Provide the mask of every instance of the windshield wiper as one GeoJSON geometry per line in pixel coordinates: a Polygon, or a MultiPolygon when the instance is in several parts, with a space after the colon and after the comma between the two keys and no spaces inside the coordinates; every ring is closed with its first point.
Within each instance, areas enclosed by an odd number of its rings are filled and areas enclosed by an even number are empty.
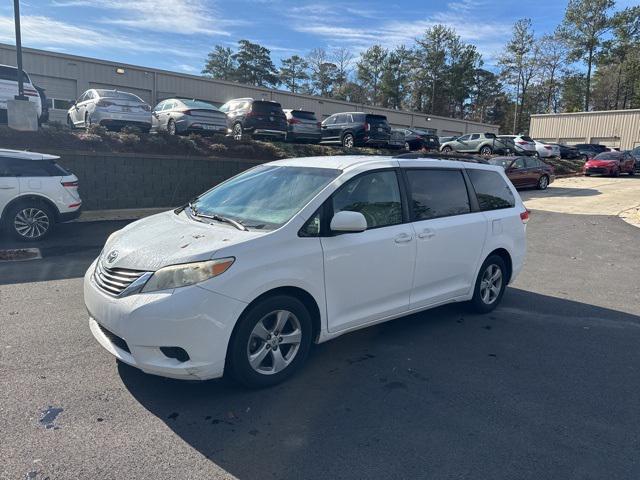
{"type": "Polygon", "coordinates": [[[244,231],[249,231],[247,227],[246,227],[240,222],[233,219],[215,214],[209,215],[198,213],[192,209],[195,216],[212,220],[224,223],[227,223],[232,225],[238,229],[244,231]]]}

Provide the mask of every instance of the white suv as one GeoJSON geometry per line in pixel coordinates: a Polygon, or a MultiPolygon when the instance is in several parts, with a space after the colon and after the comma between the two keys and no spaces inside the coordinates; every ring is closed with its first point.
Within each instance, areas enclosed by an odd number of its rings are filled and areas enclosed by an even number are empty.
{"type": "MultiPolygon", "coordinates": [[[[3,111],[6,117],[7,101],[13,99],[18,93],[18,71],[16,67],[4,65],[0,65],[0,111],[3,111]]],[[[42,111],[42,107],[41,98],[31,81],[27,73],[23,71],[23,91],[28,100],[36,104],[38,118],[40,118],[42,111]]]]}
{"type": "Polygon", "coordinates": [[[0,223],[8,233],[16,238],[27,241],[41,240],[47,236],[55,223],[69,221],[79,216],[82,202],[78,193],[78,179],[55,162],[60,157],[40,153],[0,149],[0,223]]]}
{"type": "Polygon", "coordinates": [[[209,190],[188,205],[135,222],[113,234],[84,277],[84,294],[90,328],[97,341],[115,357],[148,373],[180,379],[208,379],[222,376],[226,370],[247,386],[266,386],[284,380],[304,361],[313,342],[321,343],[350,331],[451,302],[470,302],[478,312],[487,312],[498,306],[507,284],[520,272],[525,256],[527,210],[502,168],[485,164],[423,158],[337,156],[290,159],[257,166],[209,190]]]}

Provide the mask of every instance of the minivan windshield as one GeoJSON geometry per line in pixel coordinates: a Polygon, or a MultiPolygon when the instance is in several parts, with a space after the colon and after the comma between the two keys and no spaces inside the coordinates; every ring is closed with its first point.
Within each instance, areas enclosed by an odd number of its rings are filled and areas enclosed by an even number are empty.
{"type": "Polygon", "coordinates": [[[207,192],[191,203],[192,213],[196,215],[225,217],[236,221],[248,228],[272,230],[282,226],[310,201],[321,190],[340,174],[340,170],[323,168],[266,165],[256,167],[240,174],[207,192]]]}

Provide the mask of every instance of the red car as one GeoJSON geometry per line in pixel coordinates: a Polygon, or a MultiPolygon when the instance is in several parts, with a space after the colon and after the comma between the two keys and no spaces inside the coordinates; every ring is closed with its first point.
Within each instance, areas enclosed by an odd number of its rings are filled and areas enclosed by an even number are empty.
{"type": "Polygon", "coordinates": [[[555,178],[554,168],[542,161],[532,156],[523,156],[515,157],[501,156],[488,159],[489,164],[501,166],[505,169],[506,174],[516,188],[521,188],[534,187],[543,190],[547,188],[549,184],[553,182],[555,178]]]}
{"type": "Polygon", "coordinates": [[[587,177],[593,174],[607,175],[616,177],[621,173],[627,173],[634,176],[635,161],[634,157],[628,152],[609,151],[601,153],[586,162],[584,166],[584,173],[587,177]]]}

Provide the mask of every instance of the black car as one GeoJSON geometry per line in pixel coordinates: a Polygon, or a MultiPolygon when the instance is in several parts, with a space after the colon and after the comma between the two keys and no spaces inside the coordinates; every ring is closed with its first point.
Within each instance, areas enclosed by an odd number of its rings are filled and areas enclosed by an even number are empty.
{"type": "Polygon", "coordinates": [[[594,157],[600,153],[601,153],[609,150],[606,146],[598,144],[576,144],[575,147],[578,150],[581,157],[586,160],[594,157]]]}
{"type": "Polygon", "coordinates": [[[34,85],[34,87],[38,93],[41,99],[42,111],[38,121],[40,125],[49,121],[49,109],[48,100],[45,93],[45,89],[38,86],[34,85]]]}
{"type": "Polygon", "coordinates": [[[636,171],[640,171],[640,146],[639,146],[629,151],[630,155],[634,158],[635,162],[635,169],[636,171]]]}
{"type": "Polygon", "coordinates": [[[557,145],[560,150],[560,157],[563,159],[578,159],[583,158],[579,150],[575,147],[562,144],[550,144],[553,145],[557,145]]]}
{"type": "Polygon", "coordinates": [[[322,143],[336,143],[348,148],[356,146],[387,146],[391,133],[391,128],[388,123],[386,116],[373,114],[368,114],[361,112],[345,112],[332,115],[323,121],[321,125],[322,131],[322,143]]]}
{"type": "Polygon", "coordinates": [[[264,137],[279,140],[284,140],[287,133],[287,120],[282,108],[281,104],[273,101],[257,100],[250,98],[241,98],[228,101],[218,109],[227,115],[227,122],[229,130],[236,141],[250,136],[255,137],[264,137]]]}
{"type": "Polygon", "coordinates": [[[440,143],[437,135],[431,134],[423,130],[417,129],[404,129],[405,140],[405,144],[404,146],[405,150],[416,150],[439,151],[440,147],[440,143]]]}

